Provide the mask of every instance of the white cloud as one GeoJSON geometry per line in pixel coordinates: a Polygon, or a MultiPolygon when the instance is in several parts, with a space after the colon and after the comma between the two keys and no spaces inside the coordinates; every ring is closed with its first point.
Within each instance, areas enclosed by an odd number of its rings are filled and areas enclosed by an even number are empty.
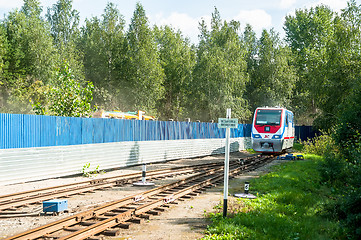
{"type": "Polygon", "coordinates": [[[0,0],[0,8],[8,9],[19,8],[23,5],[23,0],[10,0],[12,1],[4,0],[0,0]]]}
{"type": "Polygon", "coordinates": [[[280,3],[280,8],[285,9],[291,8],[296,2],[296,0],[281,0],[280,3]]]}
{"type": "MultiPolygon", "coordinates": [[[[183,33],[185,37],[189,37],[192,43],[198,43],[199,28],[198,30],[199,24],[203,19],[206,23],[208,28],[210,28],[211,16],[207,15],[199,17],[194,18],[185,13],[172,12],[169,16],[165,17],[162,12],[154,16],[149,16],[150,24],[155,24],[159,26],[168,25],[172,26],[173,28],[178,29],[183,33]]],[[[244,27],[247,23],[251,25],[256,33],[260,34],[264,28],[265,29],[272,27],[272,19],[271,15],[260,9],[255,9],[257,10],[240,11],[238,15],[230,18],[227,20],[233,20],[240,21],[241,25],[244,27]]]]}
{"type": "Polygon", "coordinates": [[[245,10],[240,11],[240,13],[232,19],[239,21],[242,25],[249,24],[252,26],[255,32],[260,32],[264,29],[270,28],[272,25],[272,16],[263,10],[259,9],[254,9],[256,10],[243,11],[245,10]]]}
{"type": "Polygon", "coordinates": [[[340,12],[340,10],[345,8],[347,5],[348,0],[320,0],[315,3],[310,5],[310,7],[314,7],[321,4],[328,6],[333,10],[339,12],[340,12]]]}
{"type": "Polygon", "coordinates": [[[195,18],[193,18],[187,14],[183,13],[173,12],[167,17],[164,17],[162,12],[158,14],[153,18],[151,15],[149,18],[151,23],[156,25],[159,26],[167,25],[171,26],[177,30],[179,29],[184,35],[184,37],[189,37],[192,42],[194,43],[198,42],[198,36],[199,32],[198,27],[200,22],[204,19],[208,27],[210,24],[211,16],[203,16],[195,18]]]}

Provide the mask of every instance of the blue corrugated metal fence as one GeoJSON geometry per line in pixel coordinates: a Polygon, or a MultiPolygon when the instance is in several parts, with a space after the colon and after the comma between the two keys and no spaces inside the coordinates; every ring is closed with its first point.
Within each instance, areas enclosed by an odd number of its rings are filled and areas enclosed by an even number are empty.
{"type": "MultiPolygon", "coordinates": [[[[38,147],[69,145],[99,143],[131,141],[169,140],[192,139],[217,138],[225,138],[225,129],[219,129],[216,123],[182,122],[149,121],[110,119],[62,117],[0,113],[0,149],[38,147]]],[[[249,137],[251,132],[251,125],[247,124],[239,124],[237,129],[231,129],[231,137],[235,138],[240,137],[249,137]]]]}
{"type": "Polygon", "coordinates": [[[312,128],[314,127],[310,126],[295,126],[295,138],[299,141],[306,141],[320,135],[322,133],[319,131],[312,128]]]}

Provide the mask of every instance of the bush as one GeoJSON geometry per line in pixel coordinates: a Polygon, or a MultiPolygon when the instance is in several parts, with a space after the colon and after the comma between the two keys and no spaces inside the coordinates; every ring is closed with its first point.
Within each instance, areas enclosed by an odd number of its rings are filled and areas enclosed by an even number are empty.
{"type": "Polygon", "coordinates": [[[345,161],[339,156],[336,153],[330,152],[324,154],[324,161],[320,162],[319,167],[320,174],[321,178],[321,182],[326,183],[327,183],[334,186],[332,187],[339,187],[345,184],[345,179],[347,176],[347,172],[345,168],[345,161]]]}
{"type": "Polygon", "coordinates": [[[328,214],[339,221],[346,233],[348,239],[361,239],[361,140],[360,127],[350,121],[348,122],[345,121],[336,126],[334,131],[329,137],[331,140],[324,139],[315,141],[314,149],[309,145],[311,151],[317,151],[323,154],[324,159],[319,168],[321,177],[321,181],[326,182],[332,187],[333,191],[332,197],[335,201],[327,206],[328,214]]]}
{"type": "Polygon", "coordinates": [[[333,151],[334,149],[334,141],[330,134],[323,134],[307,141],[303,142],[304,148],[303,146],[303,151],[308,154],[324,155],[325,154],[333,151]]]}

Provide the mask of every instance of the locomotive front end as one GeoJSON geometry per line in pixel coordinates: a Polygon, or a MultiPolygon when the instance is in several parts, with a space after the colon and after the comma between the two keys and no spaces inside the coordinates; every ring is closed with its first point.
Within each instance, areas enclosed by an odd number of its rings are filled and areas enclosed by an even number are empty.
{"type": "Polygon", "coordinates": [[[282,152],[284,139],[283,138],[283,121],[284,109],[278,108],[257,108],[254,117],[252,127],[252,146],[255,151],[265,153],[269,153],[282,152]]]}

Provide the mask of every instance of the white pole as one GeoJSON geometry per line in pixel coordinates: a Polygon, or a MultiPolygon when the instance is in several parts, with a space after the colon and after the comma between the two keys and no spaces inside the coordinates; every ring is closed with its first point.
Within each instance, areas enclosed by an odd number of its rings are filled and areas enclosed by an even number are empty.
{"type": "MultiPolygon", "coordinates": [[[[223,217],[226,217],[227,215],[227,211],[228,203],[227,205],[228,195],[228,183],[229,165],[229,161],[230,143],[230,129],[228,126],[226,129],[226,137],[225,152],[225,156],[224,175],[224,194],[223,213],[223,217]]],[[[229,107],[227,110],[227,114],[226,118],[230,119],[231,117],[231,110],[229,107]]]]}

